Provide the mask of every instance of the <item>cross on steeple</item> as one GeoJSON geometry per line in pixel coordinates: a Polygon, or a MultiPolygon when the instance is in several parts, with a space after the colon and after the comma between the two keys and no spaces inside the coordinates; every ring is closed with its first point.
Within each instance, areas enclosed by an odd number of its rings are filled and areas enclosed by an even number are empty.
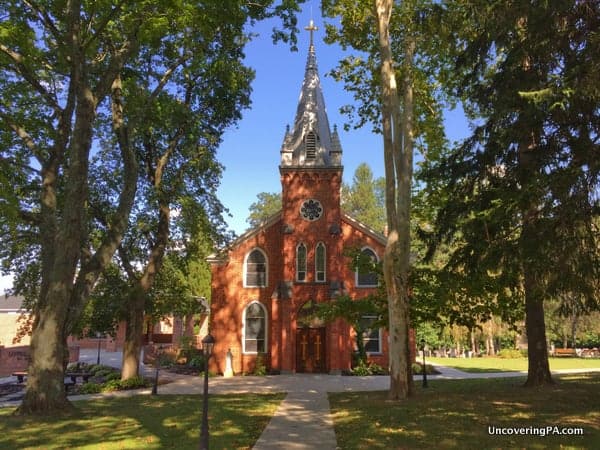
{"type": "Polygon", "coordinates": [[[314,46],[313,45],[313,32],[319,29],[315,26],[313,20],[311,19],[308,26],[304,28],[306,30],[310,32],[310,47],[314,46]]]}

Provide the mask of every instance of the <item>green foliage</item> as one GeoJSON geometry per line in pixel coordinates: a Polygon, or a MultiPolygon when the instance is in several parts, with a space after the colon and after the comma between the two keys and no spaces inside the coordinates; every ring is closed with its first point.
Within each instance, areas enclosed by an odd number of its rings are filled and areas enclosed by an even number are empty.
{"type": "Polygon", "coordinates": [[[205,358],[202,356],[196,356],[188,360],[187,365],[192,368],[198,369],[202,372],[204,369],[205,362],[205,358]]]}
{"type": "MultiPolygon", "coordinates": [[[[296,17],[301,1],[222,1],[68,2],[24,2],[13,0],[1,3],[0,88],[8,102],[2,102],[0,129],[0,241],[1,270],[16,272],[16,292],[24,294],[40,319],[31,339],[61,339],[93,322],[92,330],[111,331],[105,308],[111,289],[100,292],[103,299],[81,320],[89,295],[110,261],[120,264],[131,285],[142,279],[142,304],[167,249],[177,252],[189,236],[197,236],[197,230],[180,224],[185,217],[197,216],[199,227],[215,244],[227,237],[223,206],[215,194],[222,169],[214,155],[224,132],[240,119],[242,110],[250,105],[250,85],[255,72],[244,64],[244,47],[252,36],[250,28],[258,19],[279,18],[284,28],[273,29],[273,39],[296,44],[296,17]],[[153,259],[147,274],[141,275],[148,259],[153,259]],[[119,259],[112,259],[119,248],[119,259]]],[[[40,392],[45,401],[26,395],[30,412],[42,407],[49,398],[56,398],[57,408],[64,397],[40,392]]],[[[60,353],[39,356],[32,351],[32,365],[42,364],[40,358],[54,358],[53,365],[62,365],[60,353]]],[[[50,381],[42,385],[57,390],[58,383],[50,381]]],[[[132,314],[142,311],[145,305],[137,305],[132,314]]],[[[45,344],[58,347],[58,341],[45,344]]]]}
{"type": "Polygon", "coordinates": [[[109,392],[121,390],[139,389],[140,388],[148,387],[149,383],[143,378],[138,376],[139,377],[134,377],[124,380],[116,379],[110,380],[102,384],[101,387],[102,392],[109,392]]]}
{"type": "Polygon", "coordinates": [[[362,163],[356,168],[351,186],[343,185],[342,189],[341,204],[343,210],[351,216],[379,233],[383,233],[386,223],[385,200],[385,181],[383,178],[373,179],[373,174],[370,167],[367,163],[362,163]]]}
{"type": "Polygon", "coordinates": [[[254,369],[252,373],[253,375],[260,376],[265,376],[267,373],[267,368],[265,362],[265,355],[261,353],[259,353],[256,358],[256,361],[254,369]]]}
{"type": "Polygon", "coordinates": [[[100,384],[88,382],[78,387],[78,394],[82,395],[91,394],[96,394],[102,392],[102,385],[100,384]]]}
{"type": "Polygon", "coordinates": [[[277,193],[262,192],[257,194],[257,200],[249,206],[250,213],[246,220],[246,221],[250,226],[250,228],[254,228],[266,221],[281,210],[282,205],[281,202],[281,195],[277,193]]]}
{"type": "Polygon", "coordinates": [[[358,376],[386,375],[388,373],[385,369],[378,365],[374,363],[370,363],[363,360],[359,360],[357,364],[350,371],[351,375],[358,376]]]}
{"type": "Polygon", "coordinates": [[[500,358],[509,359],[515,358],[519,358],[523,357],[522,351],[518,349],[514,349],[506,348],[507,349],[503,349],[496,355],[500,358]]]}
{"type": "MultiPolygon", "coordinates": [[[[412,367],[413,374],[418,375],[422,375],[423,373],[423,365],[420,363],[414,363],[413,362],[412,367]]],[[[435,367],[429,364],[426,364],[426,374],[431,375],[439,373],[435,368],[435,367]]]]}

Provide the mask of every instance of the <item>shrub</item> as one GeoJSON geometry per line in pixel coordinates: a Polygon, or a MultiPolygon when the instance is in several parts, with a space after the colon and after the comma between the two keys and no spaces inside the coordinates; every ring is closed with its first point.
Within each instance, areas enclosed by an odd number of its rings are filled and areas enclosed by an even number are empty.
{"type": "Polygon", "coordinates": [[[101,385],[102,392],[109,392],[113,391],[134,389],[146,387],[147,385],[146,381],[142,377],[139,376],[131,378],[125,380],[115,379],[108,381],[101,385]]]}
{"type": "Polygon", "coordinates": [[[187,365],[192,368],[198,369],[201,371],[205,370],[204,369],[204,357],[197,356],[192,358],[192,359],[188,361],[187,365]]]}
{"type": "MultiPolygon", "coordinates": [[[[421,375],[422,373],[422,367],[423,367],[421,363],[413,363],[412,366],[413,374],[417,375],[421,375]]],[[[439,373],[432,365],[428,364],[426,366],[426,373],[429,374],[437,374],[439,373]]]]}
{"type": "Polygon", "coordinates": [[[263,354],[259,354],[257,355],[256,364],[253,373],[253,375],[261,376],[265,376],[267,373],[267,369],[265,363],[265,359],[263,354]]]}
{"type": "Polygon", "coordinates": [[[520,358],[523,356],[520,350],[516,349],[503,349],[499,352],[498,353],[498,357],[500,358],[509,359],[516,358],[520,358]]]}
{"type": "Polygon", "coordinates": [[[89,371],[89,366],[87,363],[83,362],[75,362],[67,365],[66,371],[69,372],[84,372],[89,371]]]}
{"type": "Polygon", "coordinates": [[[113,372],[108,374],[104,377],[105,381],[108,381],[117,380],[121,378],[121,374],[117,371],[115,371],[113,372]]]}
{"type": "Polygon", "coordinates": [[[94,383],[86,383],[82,385],[81,385],[78,390],[78,394],[84,395],[85,394],[94,394],[102,392],[102,385],[94,383]]]}
{"type": "Polygon", "coordinates": [[[358,365],[352,368],[351,373],[352,375],[359,376],[382,375],[386,374],[388,372],[384,368],[374,363],[370,363],[359,361],[358,365]]]}
{"type": "Polygon", "coordinates": [[[121,390],[133,389],[142,388],[147,386],[146,382],[143,377],[137,376],[138,377],[128,378],[130,379],[120,381],[121,390]]]}

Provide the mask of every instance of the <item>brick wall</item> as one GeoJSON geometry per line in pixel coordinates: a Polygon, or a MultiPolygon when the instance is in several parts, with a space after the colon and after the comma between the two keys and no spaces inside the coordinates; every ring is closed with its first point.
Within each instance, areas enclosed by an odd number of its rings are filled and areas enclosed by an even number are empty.
{"type": "MultiPolygon", "coordinates": [[[[23,371],[27,370],[30,361],[29,352],[29,346],[18,346],[8,347],[0,346],[0,377],[9,376],[16,371],[23,371]]],[[[77,346],[69,346],[69,362],[77,362],[79,359],[79,352],[80,348],[77,346]]]]}

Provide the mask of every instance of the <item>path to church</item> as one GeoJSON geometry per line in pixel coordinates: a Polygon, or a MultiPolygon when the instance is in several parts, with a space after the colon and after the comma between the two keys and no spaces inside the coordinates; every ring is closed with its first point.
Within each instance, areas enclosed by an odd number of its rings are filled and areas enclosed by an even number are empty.
{"type": "MultiPolygon", "coordinates": [[[[338,376],[319,374],[286,375],[256,377],[252,376],[227,378],[219,377],[211,378],[209,392],[213,394],[240,393],[264,393],[287,392],[287,395],[254,447],[255,450],[285,449],[337,449],[337,444],[327,394],[329,392],[369,391],[384,390],[389,389],[389,376],[360,377],[338,376]]],[[[159,386],[159,394],[188,394],[201,395],[203,387],[201,377],[195,377],[166,374],[160,375],[174,379],[172,383],[159,386]]],[[[441,375],[430,376],[434,379],[453,379],[507,377],[523,376],[523,372],[491,373],[467,373],[446,367],[438,366],[441,375]]],[[[102,363],[119,367],[122,356],[121,352],[109,353],[102,352],[101,359],[102,363]]],[[[96,362],[96,351],[82,350],[79,359],[87,362],[96,362]]],[[[113,395],[120,396],[135,395],[140,391],[122,391],[113,395]]],[[[15,406],[18,402],[6,402],[0,399],[0,406],[15,406]]],[[[142,366],[142,371],[152,375],[152,368],[142,366]]],[[[12,378],[0,379],[0,383],[14,381],[12,378]]],[[[92,396],[79,396],[81,399],[102,396],[102,394],[92,396]]],[[[414,382],[419,383],[421,378],[417,376],[414,382]]],[[[574,370],[558,372],[578,372],[574,370]]]]}

